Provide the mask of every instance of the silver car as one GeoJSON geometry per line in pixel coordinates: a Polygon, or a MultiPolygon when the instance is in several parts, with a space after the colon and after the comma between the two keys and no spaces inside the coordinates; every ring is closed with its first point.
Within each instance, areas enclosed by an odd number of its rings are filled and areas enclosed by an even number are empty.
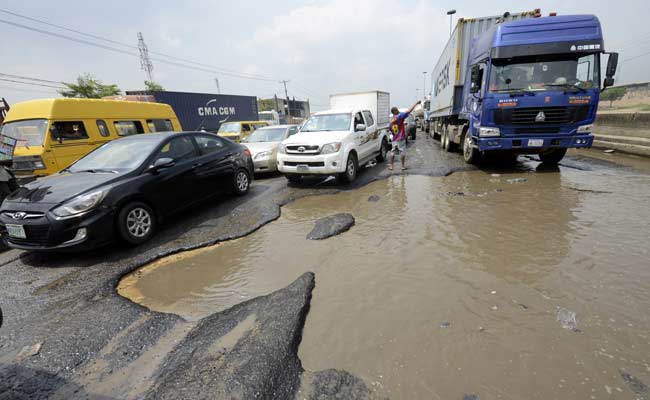
{"type": "Polygon", "coordinates": [[[285,139],[297,133],[298,129],[298,125],[277,125],[273,126],[263,127],[256,130],[243,140],[241,144],[246,146],[249,150],[253,159],[254,165],[254,173],[260,173],[277,171],[277,153],[278,145],[285,139]]]}

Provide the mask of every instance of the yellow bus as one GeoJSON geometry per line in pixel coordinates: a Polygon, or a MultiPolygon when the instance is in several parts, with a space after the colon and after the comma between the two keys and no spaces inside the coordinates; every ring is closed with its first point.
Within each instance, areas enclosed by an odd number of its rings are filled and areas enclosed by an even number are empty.
{"type": "Polygon", "coordinates": [[[182,131],[181,126],[175,113],[169,105],[157,103],[88,99],[59,98],[35,100],[17,103],[10,108],[2,127],[1,134],[17,139],[12,169],[18,177],[51,175],[65,168],[100,145],[112,140],[131,135],[167,131],[182,131]]]}

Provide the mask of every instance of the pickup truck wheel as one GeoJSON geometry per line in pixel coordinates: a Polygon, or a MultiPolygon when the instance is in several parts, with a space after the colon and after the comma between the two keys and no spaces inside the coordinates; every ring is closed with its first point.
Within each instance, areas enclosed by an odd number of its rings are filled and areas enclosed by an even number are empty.
{"type": "Polygon", "coordinates": [[[347,159],[345,172],[341,173],[337,176],[339,182],[344,183],[349,183],[353,182],[356,178],[358,169],[358,160],[354,154],[350,154],[347,159]]]}
{"type": "Polygon", "coordinates": [[[544,151],[539,154],[539,157],[542,163],[549,164],[557,164],[563,159],[566,154],[567,150],[566,148],[555,148],[557,149],[552,149],[544,151]]]}
{"type": "Polygon", "coordinates": [[[379,155],[377,157],[377,162],[384,162],[387,158],[388,148],[388,144],[386,139],[383,139],[381,143],[379,155]]]}
{"type": "Polygon", "coordinates": [[[137,245],[146,242],[154,233],[157,227],[157,223],[154,212],[147,204],[139,202],[133,202],[123,207],[118,214],[117,223],[117,229],[122,239],[130,244],[137,245]]]}
{"type": "Polygon", "coordinates": [[[472,147],[472,143],[470,134],[466,132],[463,142],[463,157],[465,162],[469,164],[475,164],[479,162],[480,153],[477,149],[472,147]]]}

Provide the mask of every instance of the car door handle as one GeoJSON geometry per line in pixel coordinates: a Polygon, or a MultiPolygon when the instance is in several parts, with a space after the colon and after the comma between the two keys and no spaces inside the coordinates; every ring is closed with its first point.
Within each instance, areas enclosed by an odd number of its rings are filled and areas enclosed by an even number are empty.
{"type": "Polygon", "coordinates": [[[200,163],[197,163],[193,164],[193,165],[192,169],[196,169],[201,167],[205,165],[206,164],[200,163]]]}

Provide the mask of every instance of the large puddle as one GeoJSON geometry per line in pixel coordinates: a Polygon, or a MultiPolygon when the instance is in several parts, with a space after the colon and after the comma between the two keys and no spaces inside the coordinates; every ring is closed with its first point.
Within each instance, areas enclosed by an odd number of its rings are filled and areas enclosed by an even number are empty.
{"type": "Polygon", "coordinates": [[[562,171],[495,175],[481,171],[454,174],[448,177],[396,176],[348,193],[305,198],[282,208],[282,217],[247,237],[167,259],[141,269],[120,282],[120,293],[150,308],[195,320],[250,298],[285,287],[305,271],[316,272],[316,285],[300,351],[304,367],[311,370],[340,368],[360,376],[382,395],[407,399],[459,399],[469,392],[479,394],[481,399],[546,399],[635,398],[621,376],[623,370],[650,384],[650,262],[647,255],[650,235],[650,179],[647,175],[606,169],[590,172],[563,168],[562,171]],[[317,218],[341,212],[351,212],[357,223],[348,233],[319,242],[304,239],[317,218]],[[564,329],[557,319],[558,308],[577,313],[577,329],[564,329]],[[377,203],[366,200],[372,194],[381,196],[377,203]]]}

